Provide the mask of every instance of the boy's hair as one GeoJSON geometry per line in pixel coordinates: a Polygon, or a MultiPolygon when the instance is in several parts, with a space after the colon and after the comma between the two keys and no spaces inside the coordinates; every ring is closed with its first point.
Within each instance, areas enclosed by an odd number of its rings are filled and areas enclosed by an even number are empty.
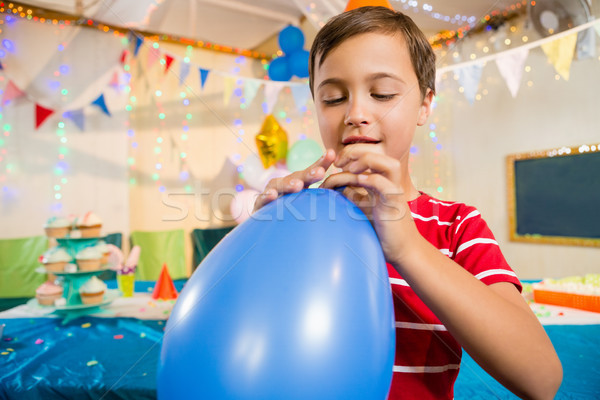
{"type": "Polygon", "coordinates": [[[375,32],[392,35],[401,33],[406,41],[412,64],[418,79],[420,91],[423,99],[429,88],[435,94],[435,55],[431,46],[427,39],[411,18],[400,12],[384,7],[365,6],[339,14],[331,19],[320,29],[313,42],[309,59],[309,83],[311,91],[314,97],[314,82],[315,60],[320,55],[319,66],[323,63],[329,53],[346,40],[356,35],[375,32]]]}

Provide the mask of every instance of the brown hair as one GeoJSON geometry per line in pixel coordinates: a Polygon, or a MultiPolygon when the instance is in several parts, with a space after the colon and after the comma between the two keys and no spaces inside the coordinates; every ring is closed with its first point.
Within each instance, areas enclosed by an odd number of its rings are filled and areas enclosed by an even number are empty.
{"type": "Polygon", "coordinates": [[[435,94],[435,55],[431,46],[423,33],[412,20],[411,18],[400,12],[384,7],[365,6],[338,15],[329,20],[320,30],[313,41],[309,59],[309,85],[314,97],[314,74],[316,57],[320,56],[318,67],[323,63],[329,53],[343,42],[352,37],[361,34],[374,32],[393,35],[400,32],[406,41],[413,67],[417,76],[422,97],[426,94],[428,88],[435,94]]]}

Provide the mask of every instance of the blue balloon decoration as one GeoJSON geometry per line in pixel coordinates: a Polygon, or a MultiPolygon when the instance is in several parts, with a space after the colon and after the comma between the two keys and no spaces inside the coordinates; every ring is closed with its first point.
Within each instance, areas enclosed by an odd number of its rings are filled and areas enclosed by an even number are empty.
{"type": "Polygon", "coordinates": [[[297,27],[289,25],[287,27],[280,31],[278,38],[278,42],[281,49],[285,54],[290,54],[296,51],[303,49],[305,39],[302,30],[297,27]]]}
{"type": "Polygon", "coordinates": [[[312,399],[386,399],[391,382],[395,347],[395,326],[391,292],[384,256],[374,229],[363,213],[340,193],[326,189],[306,189],[298,193],[283,196],[262,208],[228,234],[204,259],[184,287],[167,322],[163,339],[157,375],[158,399],[195,398],[218,399],[312,399]]]}
{"type": "Polygon", "coordinates": [[[299,50],[286,56],[288,61],[289,67],[292,74],[300,78],[305,78],[309,77],[309,51],[305,50],[299,50]]]}
{"type": "Polygon", "coordinates": [[[288,81],[291,79],[292,75],[287,62],[286,57],[281,57],[274,59],[270,62],[268,72],[269,78],[274,81],[288,81]]]}

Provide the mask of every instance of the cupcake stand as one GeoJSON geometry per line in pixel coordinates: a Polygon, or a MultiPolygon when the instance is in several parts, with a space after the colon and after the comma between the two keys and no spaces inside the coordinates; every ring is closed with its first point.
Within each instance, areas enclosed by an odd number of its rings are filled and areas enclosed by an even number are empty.
{"type": "MultiPolygon", "coordinates": [[[[34,297],[27,303],[32,307],[38,307],[62,316],[63,318],[63,325],[79,317],[91,314],[105,314],[114,315],[114,313],[103,308],[111,303],[120,296],[119,290],[106,290],[103,301],[97,304],[84,304],[81,299],[79,292],[80,287],[89,279],[93,276],[97,276],[110,269],[110,264],[103,264],[99,270],[89,271],[63,272],[49,272],[42,266],[35,270],[36,272],[46,274],[50,273],[55,275],[62,281],[63,289],[63,297],[66,301],[65,305],[55,306],[41,306],[34,297]]],[[[75,261],[75,255],[81,250],[87,247],[94,246],[103,238],[98,237],[96,238],[61,238],[57,239],[59,245],[64,248],[75,261]]]]}

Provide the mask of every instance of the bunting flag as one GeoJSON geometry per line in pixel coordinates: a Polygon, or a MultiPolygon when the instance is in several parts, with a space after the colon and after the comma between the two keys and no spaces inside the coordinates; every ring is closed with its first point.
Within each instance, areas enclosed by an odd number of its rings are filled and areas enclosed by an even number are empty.
{"type": "Polygon", "coordinates": [[[244,83],[243,95],[244,97],[246,106],[250,106],[263,82],[257,79],[247,79],[244,83]]]}
{"type": "Polygon", "coordinates": [[[393,10],[393,8],[388,0],[350,0],[345,7],[344,12],[348,11],[365,6],[380,6],[389,8],[393,10]]]}
{"type": "Polygon", "coordinates": [[[137,56],[140,48],[144,40],[142,36],[139,36],[134,34],[135,38],[134,51],[134,56],[137,56]]]}
{"type": "Polygon", "coordinates": [[[165,54],[165,68],[164,72],[167,73],[167,72],[170,68],[174,60],[175,59],[171,56],[167,54],[165,54]]]}
{"type": "Polygon", "coordinates": [[[147,69],[149,69],[160,59],[161,55],[159,50],[155,48],[151,47],[150,47],[148,51],[147,60],[147,69]]]}
{"type": "Polygon", "coordinates": [[[224,79],[224,96],[223,100],[226,107],[229,103],[232,95],[235,88],[236,81],[236,77],[232,76],[225,76],[224,79]]]}
{"type": "Polygon", "coordinates": [[[577,51],[577,59],[580,60],[595,58],[596,56],[596,34],[593,27],[588,29],[578,32],[576,47],[577,51]]]}
{"type": "Polygon", "coordinates": [[[3,96],[2,99],[2,105],[5,105],[16,99],[21,97],[25,95],[25,93],[16,86],[12,80],[9,80],[9,81],[4,90],[3,96]]]}
{"type": "Polygon", "coordinates": [[[67,111],[63,113],[63,117],[69,119],[74,122],[77,127],[78,127],[80,131],[84,131],[84,124],[85,120],[84,113],[83,109],[76,109],[78,110],[73,110],[67,111]]]}
{"type": "Polygon", "coordinates": [[[48,117],[54,113],[54,110],[47,108],[44,107],[36,103],[35,107],[35,118],[36,122],[35,125],[35,129],[38,129],[48,117]]]}
{"type": "Polygon", "coordinates": [[[542,44],[541,46],[549,61],[554,67],[557,73],[564,79],[568,81],[570,76],[570,68],[574,55],[575,47],[577,40],[577,34],[573,33],[559,39],[542,44]]]}
{"type": "Polygon", "coordinates": [[[529,49],[523,48],[525,49],[518,49],[499,56],[495,59],[500,74],[504,79],[513,98],[517,96],[523,75],[524,65],[525,62],[529,53],[529,49]]]}
{"type": "Polygon", "coordinates": [[[104,94],[102,94],[90,104],[95,105],[99,107],[106,115],[111,116],[111,115],[106,105],[104,97],[104,94]]]}
{"type": "Polygon", "coordinates": [[[267,114],[272,114],[273,109],[278,99],[279,94],[283,87],[285,83],[281,82],[269,81],[265,86],[264,92],[265,98],[265,102],[263,106],[263,111],[267,114]]]}
{"type": "Polygon", "coordinates": [[[471,105],[474,103],[475,99],[482,73],[483,65],[478,63],[473,64],[469,65],[463,67],[457,71],[459,77],[458,81],[464,90],[464,95],[471,105]]]}
{"type": "Polygon", "coordinates": [[[200,68],[199,71],[200,73],[201,89],[203,89],[205,85],[208,75],[210,71],[209,70],[200,68]]]}
{"type": "Polygon", "coordinates": [[[111,79],[109,83],[109,86],[113,88],[118,92],[119,90],[119,75],[117,71],[116,70],[113,74],[111,79]]]}
{"type": "Polygon", "coordinates": [[[190,64],[185,62],[181,62],[183,63],[180,63],[179,80],[179,85],[181,85],[184,83],[190,72],[190,64]]]}
{"type": "Polygon", "coordinates": [[[120,57],[120,64],[123,65],[125,64],[126,58],[128,54],[128,52],[127,50],[123,50],[120,57]]]}
{"type": "Polygon", "coordinates": [[[296,106],[299,111],[302,111],[302,109],[306,104],[311,96],[310,89],[308,85],[292,85],[291,90],[296,106]]]}

